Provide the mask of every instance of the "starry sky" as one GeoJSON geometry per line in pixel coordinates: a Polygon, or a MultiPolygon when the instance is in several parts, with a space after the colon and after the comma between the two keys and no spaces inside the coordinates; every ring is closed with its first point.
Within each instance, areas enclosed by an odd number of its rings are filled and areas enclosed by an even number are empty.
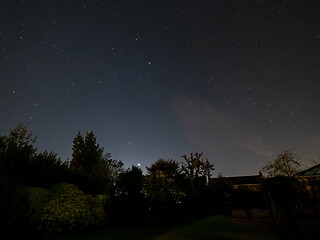
{"type": "Polygon", "coordinates": [[[320,1],[276,0],[211,1],[193,0],[146,0],[100,1],[92,0],[66,1],[26,0],[20,1],[0,0],[0,134],[5,135],[20,122],[25,123],[38,138],[36,145],[39,150],[55,151],[64,161],[72,157],[72,142],[78,130],[83,134],[91,129],[97,137],[97,142],[116,159],[124,162],[126,167],[140,163],[143,170],[161,157],[184,161],[179,155],[194,152],[202,152],[215,166],[214,176],[221,172],[226,176],[257,174],[267,161],[273,160],[281,151],[290,150],[301,156],[303,167],[312,166],[311,160],[317,160],[320,153],[320,1]]]}

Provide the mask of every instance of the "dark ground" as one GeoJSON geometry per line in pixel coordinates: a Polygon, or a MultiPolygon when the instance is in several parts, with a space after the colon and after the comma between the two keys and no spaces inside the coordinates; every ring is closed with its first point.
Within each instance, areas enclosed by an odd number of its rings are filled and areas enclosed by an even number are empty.
{"type": "Polygon", "coordinates": [[[60,233],[54,233],[30,234],[24,237],[26,239],[44,239],[55,240],[53,239],[71,240],[75,239],[80,240],[96,240],[100,239],[109,240],[135,239],[139,240],[150,239],[157,239],[161,240],[170,239],[254,239],[275,239],[272,228],[272,223],[270,219],[234,219],[218,216],[214,216],[200,220],[195,220],[190,223],[186,223],[167,221],[142,223],[109,225],[98,229],[93,229],[84,231],[76,231],[60,233]]]}

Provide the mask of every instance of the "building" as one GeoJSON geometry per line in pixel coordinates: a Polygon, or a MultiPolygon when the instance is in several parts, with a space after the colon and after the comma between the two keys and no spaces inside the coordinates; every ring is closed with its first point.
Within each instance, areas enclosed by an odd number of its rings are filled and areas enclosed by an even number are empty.
{"type": "MultiPolygon", "coordinates": [[[[253,191],[258,192],[256,191],[261,191],[262,188],[263,178],[261,175],[253,175],[249,176],[242,176],[230,177],[226,177],[224,178],[226,181],[227,182],[233,186],[233,189],[238,190],[242,190],[253,191]]],[[[214,184],[217,179],[218,178],[211,178],[210,181],[210,185],[214,184]]]]}
{"type": "Polygon", "coordinates": [[[299,174],[294,175],[297,177],[305,177],[316,176],[320,176],[320,164],[318,164],[314,166],[303,171],[298,173],[299,174]]]}

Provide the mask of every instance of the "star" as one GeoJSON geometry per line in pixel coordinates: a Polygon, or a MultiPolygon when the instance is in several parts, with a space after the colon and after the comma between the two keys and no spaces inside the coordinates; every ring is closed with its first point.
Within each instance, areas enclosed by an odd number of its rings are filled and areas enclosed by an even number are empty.
{"type": "Polygon", "coordinates": [[[319,152],[317,147],[308,147],[307,143],[316,142],[320,133],[317,127],[320,120],[319,69],[319,15],[313,5],[302,1],[295,3],[294,9],[282,1],[278,4],[263,2],[263,12],[260,4],[249,4],[245,10],[234,1],[205,4],[196,1],[190,6],[173,0],[169,7],[159,0],[156,5],[141,1],[136,7],[128,0],[108,4],[107,1],[75,1],[71,8],[63,6],[62,1],[54,1],[54,5],[46,1],[23,1],[9,3],[0,9],[1,16],[9,22],[2,24],[0,34],[0,71],[1,75],[0,86],[2,108],[0,131],[7,132],[6,127],[14,128],[12,123],[26,121],[39,137],[39,143],[45,147],[49,139],[58,139],[60,133],[64,135],[50,150],[55,151],[64,160],[71,157],[71,141],[77,130],[86,131],[93,130],[100,144],[110,151],[116,159],[121,159],[128,165],[137,165],[136,158],[145,166],[155,161],[158,157],[173,158],[178,161],[181,154],[187,154],[194,150],[202,151],[217,164],[216,174],[220,171],[229,176],[240,174],[256,174],[264,161],[269,161],[270,156],[261,155],[261,146],[256,145],[250,149],[243,147],[248,142],[256,142],[260,138],[265,148],[277,154],[281,148],[297,148],[303,154],[303,149],[308,149],[305,159],[319,152]],[[301,129],[288,134],[288,126],[296,126],[301,129]],[[45,131],[44,125],[52,127],[52,131],[45,131]],[[292,21],[296,16],[304,16],[300,20],[292,21]]]}

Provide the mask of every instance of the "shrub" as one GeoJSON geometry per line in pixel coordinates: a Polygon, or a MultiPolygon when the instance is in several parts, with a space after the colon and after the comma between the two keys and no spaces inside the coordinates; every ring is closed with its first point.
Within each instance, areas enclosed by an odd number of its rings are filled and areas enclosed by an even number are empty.
{"type": "Polygon", "coordinates": [[[26,191],[24,187],[20,185],[11,184],[4,180],[0,179],[0,226],[1,231],[5,230],[12,231],[14,229],[20,228],[27,224],[29,219],[29,208],[26,191]]]}
{"type": "Polygon", "coordinates": [[[42,214],[40,228],[48,231],[52,231],[59,232],[65,230],[77,229],[89,226],[98,225],[102,223],[105,219],[105,215],[102,202],[98,197],[94,197],[90,195],[86,195],[81,191],[75,185],[69,184],[63,183],[65,184],[54,185],[52,189],[47,198],[47,202],[44,206],[42,214]]]}

